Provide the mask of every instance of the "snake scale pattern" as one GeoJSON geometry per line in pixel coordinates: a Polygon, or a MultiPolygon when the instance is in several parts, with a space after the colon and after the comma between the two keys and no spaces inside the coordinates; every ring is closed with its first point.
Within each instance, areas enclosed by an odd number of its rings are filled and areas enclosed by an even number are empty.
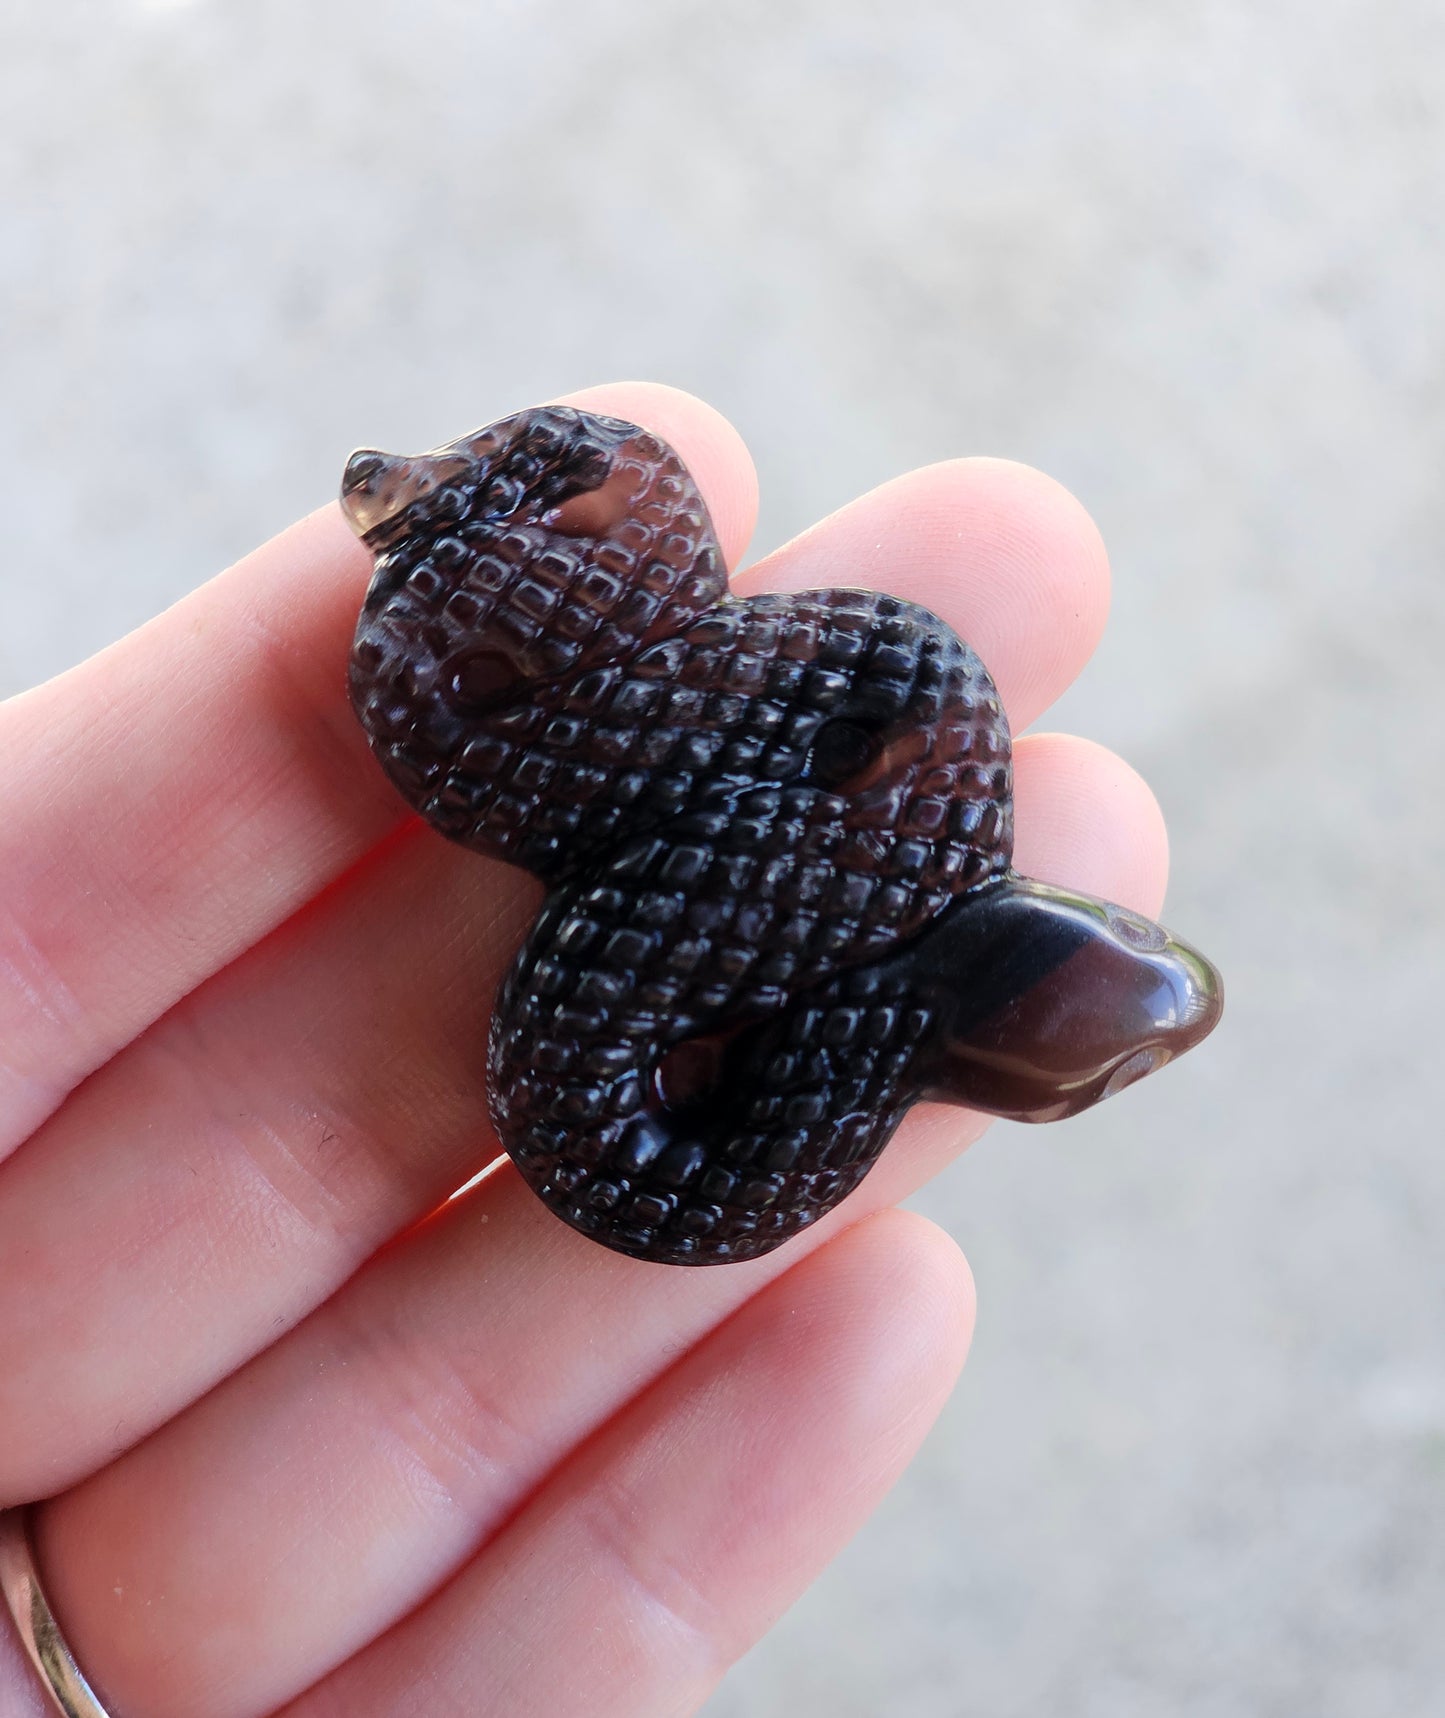
{"type": "Polygon", "coordinates": [[[634,424],[554,405],[522,412],[445,448],[410,459],[363,450],[347,465],[342,505],[376,560],[351,659],[351,698],[383,769],[410,804],[451,841],[534,872],[548,900],[501,990],[492,1025],[487,1075],[498,1136],[536,1193],[571,1226],[627,1254],[674,1264],[724,1263],[768,1252],[854,1189],[926,1083],[921,1049],[933,1041],[938,1009],[906,956],[954,904],[1008,886],[1012,844],[1011,737],[996,689],[980,659],[927,609],[856,588],[734,598],[704,501],[675,452],[634,424]]]}

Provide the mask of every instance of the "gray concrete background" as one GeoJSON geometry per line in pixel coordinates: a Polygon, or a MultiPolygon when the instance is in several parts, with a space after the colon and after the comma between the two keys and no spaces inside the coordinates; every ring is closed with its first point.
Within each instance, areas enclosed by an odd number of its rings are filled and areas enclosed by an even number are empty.
{"type": "Polygon", "coordinates": [[[812,1713],[929,1718],[1408,1718],[1445,1711],[1445,1157],[1435,1105],[1442,1014],[1445,448],[1445,14],[1431,1],[1042,0],[1029,6],[840,0],[511,4],[158,0],[27,8],[7,0],[0,72],[0,486],[7,525],[0,693],[27,685],[101,645],[333,490],[340,456],[357,441],[420,447],[545,393],[635,372],[694,388],[729,412],[753,444],[765,482],[761,550],[873,482],[926,459],[984,450],[1036,462],[1076,489],[1103,525],[1117,568],[1115,620],[1093,668],[1049,718],[1114,744],[1156,783],[1177,850],[1169,917],[1220,959],[1231,1013],[1207,1051],[1099,1113],[1055,1130],[999,1130],[919,1201],[966,1244],[981,1285],[981,1321],[967,1380],[909,1477],[870,1528],[715,1698],[710,1718],[812,1713]]]}

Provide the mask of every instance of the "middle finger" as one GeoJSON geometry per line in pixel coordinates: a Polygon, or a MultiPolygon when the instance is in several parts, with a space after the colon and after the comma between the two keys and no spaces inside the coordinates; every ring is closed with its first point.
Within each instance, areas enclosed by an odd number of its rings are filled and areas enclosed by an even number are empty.
{"type": "MultiPolygon", "coordinates": [[[[531,881],[453,850],[414,825],[348,879],[191,997],[83,1087],[0,1172],[0,1456],[0,1501],[50,1494],[127,1447],[250,1357],[334,1290],[381,1241],[421,1216],[494,1152],[481,1077],[488,1011],[504,961],[539,894],[531,881]]],[[[964,461],[912,474],[855,502],[753,570],[748,588],[866,582],[928,603],[981,651],[1020,727],[1066,687],[1087,656],[1102,620],[1107,575],[1096,532],[1076,502],[1042,475],[997,461],[964,461]]]]}

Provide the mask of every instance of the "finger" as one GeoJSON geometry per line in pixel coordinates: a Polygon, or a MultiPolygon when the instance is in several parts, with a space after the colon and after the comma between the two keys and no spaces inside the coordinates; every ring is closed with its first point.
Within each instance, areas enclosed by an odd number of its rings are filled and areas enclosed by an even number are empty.
{"type": "MultiPolygon", "coordinates": [[[[590,1714],[690,1711],[725,1664],[765,1628],[859,1525],[901,1471],[945,1399],[964,1357],[972,1318],[971,1282],[956,1247],[921,1218],[893,1214],[864,1223],[775,1281],[580,1450],[450,1587],[388,1638],[297,1704],[295,1715],[409,1711],[421,1684],[443,1709],[590,1714]],[[429,1653],[442,1680],[433,1685],[422,1669],[429,1653]]],[[[138,1667],[74,1630],[72,1644],[115,1707],[162,1718],[196,1709],[156,1666],[138,1667]]],[[[213,1687],[203,1708],[218,1718],[262,1709],[213,1687]]],[[[66,1545],[45,1542],[51,1588],[64,1581],[66,1545]]],[[[250,1632],[252,1619],[232,1614],[232,1625],[250,1632]]]]}
{"type": "Polygon", "coordinates": [[[1107,553],[1093,520],[1069,491],[1036,469],[1002,459],[970,458],[921,468],[884,485],[837,512],[740,577],[738,588],[805,589],[842,583],[880,589],[923,605],[951,621],[991,670],[1016,733],[1032,722],[1073,682],[1098,643],[1107,615],[1110,585],[1107,553]]]}
{"type": "Polygon", "coordinates": [[[0,1495],[12,1501],[49,1494],[118,1453],[304,1315],[392,1233],[436,1205],[498,1151],[487,1113],[484,1067],[487,1013],[523,913],[538,893],[521,875],[475,861],[412,824],[329,895],[220,975],[84,1084],[0,1172],[0,1495]]]}
{"type": "MultiPolygon", "coordinates": [[[[505,1521],[550,1469],[679,1354],[809,1248],[870,1211],[904,1197],[981,1131],[982,1121],[958,1111],[919,1107],[856,1196],[815,1229],[768,1258],[722,1270],[676,1271],[638,1265],[586,1242],[550,1216],[505,1163],[478,1187],[379,1256],[301,1326],[165,1428],[43,1512],[44,1531],[69,1627],[84,1630],[93,1664],[125,1679],[137,1710],[240,1715],[267,1708],[308,1685],[411,1609],[505,1521]],[[211,1628],[214,1616],[245,1617],[242,1634],[211,1628]],[[264,1661],[247,1643],[266,1639],[264,1661]]],[[[1118,814],[1106,783],[1121,780],[1107,754],[1097,796],[1081,798],[1057,834],[1090,853],[1093,823],[1118,814]]],[[[1068,880],[1069,853],[1036,844],[1034,859],[1068,880]]],[[[1032,747],[1023,744],[1018,762],[1027,775],[1032,747]]],[[[48,1423],[52,1439],[66,1435],[59,1418],[48,1423]]]]}
{"type": "MultiPolygon", "coordinates": [[[[274,927],[400,821],[405,809],[372,763],[346,697],[346,660],[371,562],[332,504],[301,522],[120,643],[57,679],[0,707],[0,1156],[13,1147],[82,1079],[182,996],[274,927]]],[[[755,506],[754,472],[737,433],[710,407],[676,390],[636,383],[587,390],[577,402],[640,421],[674,443],[698,479],[731,560],[746,546],[755,506]]]]}
{"type": "Polygon", "coordinates": [[[867,1221],[774,1283],[577,1456],[444,1593],[292,1708],[286,1718],[368,1718],[405,1710],[423,1678],[429,1701],[467,1710],[481,1688],[492,1711],[551,1718],[634,1718],[695,1711],[734,1661],[769,1628],[860,1526],[902,1472],[944,1403],[964,1361],[972,1320],[971,1281],[960,1253],[934,1226],[900,1212],[867,1221]]]}
{"type": "MultiPolygon", "coordinates": [[[[0,1496],[46,1495],[133,1442],[314,1306],[381,1241],[432,1206],[496,1149],[485,1127],[481,1071],[487,1014],[507,951],[537,899],[533,885],[415,831],[195,994],[87,1085],[0,1174],[0,1408],[15,1429],[0,1457],[0,1496]]],[[[997,461],[961,461],[866,496],[800,541],[809,577],[851,578],[850,559],[882,535],[892,547],[887,588],[926,593],[937,611],[967,637],[976,612],[990,617],[999,677],[1053,696],[1081,661],[1080,607],[1102,614],[1103,565],[1088,517],[1047,478],[997,461]],[[967,548],[957,561],[938,552],[942,539],[967,548]],[[1076,641],[1068,652],[1051,641],[1058,628],[1076,641]],[[998,522],[1008,506],[1019,510],[1008,530],[998,522]],[[1030,651],[1051,665],[1042,679],[1030,651]]],[[[757,579],[787,585],[799,572],[786,546],[757,570],[757,579]]]]}
{"type": "Polygon", "coordinates": [[[1146,781],[1121,758],[1096,742],[1074,735],[1052,733],[1025,736],[1016,749],[1015,811],[1016,815],[1015,868],[1025,876],[1099,896],[1155,919],[1162,908],[1169,867],[1168,834],[1161,809],[1146,781]]]}

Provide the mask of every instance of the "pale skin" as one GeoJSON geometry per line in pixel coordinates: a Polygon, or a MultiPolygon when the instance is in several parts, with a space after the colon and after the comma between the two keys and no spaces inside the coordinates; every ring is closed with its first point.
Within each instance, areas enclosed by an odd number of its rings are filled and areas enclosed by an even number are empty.
{"type": "MultiPolygon", "coordinates": [[[[955,1383],[973,1326],[973,1283],[954,1242],[926,1220],[890,1209],[977,1138],[983,1123],[959,1110],[918,1108],[858,1194],[813,1231],[755,1263],[697,1271],[636,1263],[588,1243],[549,1216],[503,1162],[457,1201],[438,1204],[499,1151],[487,1123],[482,1067],[490,998],[540,896],[532,880],[453,848],[407,816],[370,758],[345,696],[345,661],[370,559],[327,506],[97,658],[0,709],[0,1505],[41,1499],[34,1533],[52,1601],[79,1659],[118,1718],[392,1718],[404,1714],[648,1718],[690,1713],[853,1533],[901,1473],[955,1383]]],[[[1107,561],[1081,506],[1047,477],[1008,462],[962,459],[914,472],[855,501],[741,575],[740,590],[867,584],[929,605],[976,647],[995,675],[1017,734],[1073,681],[1098,639],[1108,602],[1107,561]]],[[[1018,868],[1158,915],[1168,860],[1162,820],[1149,790],[1121,760],[1084,739],[1039,733],[1016,742],[1018,868]]],[[[569,396],[570,402],[641,423],[673,443],[696,476],[734,567],[754,522],[755,475],[737,433],[701,401],[654,385],[616,384],[569,396]]],[[[7,1625],[0,1632],[0,1718],[43,1718],[46,1708],[7,1625]]]]}

